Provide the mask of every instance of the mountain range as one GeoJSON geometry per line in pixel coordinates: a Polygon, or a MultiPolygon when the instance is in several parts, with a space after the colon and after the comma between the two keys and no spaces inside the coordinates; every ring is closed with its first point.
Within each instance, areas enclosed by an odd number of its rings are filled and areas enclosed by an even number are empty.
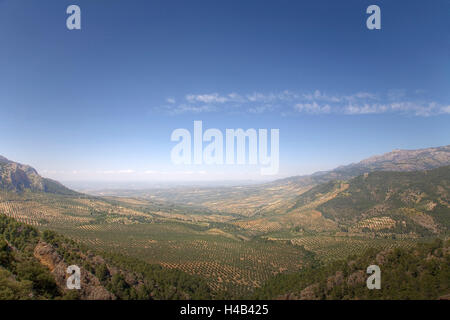
{"type": "Polygon", "coordinates": [[[7,191],[22,192],[29,190],[30,191],[36,191],[67,195],[76,195],[77,193],[67,188],[57,181],[41,177],[35,169],[30,166],[11,161],[0,155],[0,188],[7,191]]]}
{"type": "Polygon", "coordinates": [[[346,180],[367,173],[377,171],[412,171],[427,170],[443,166],[450,165],[450,145],[445,146],[413,150],[395,150],[391,152],[380,155],[373,156],[357,163],[341,166],[329,171],[325,171],[317,172],[311,175],[290,177],[273,182],[274,184],[293,183],[304,186],[309,186],[333,180],[346,180]]]}
{"type": "MultiPolygon", "coordinates": [[[[450,145],[445,146],[428,148],[415,150],[397,150],[381,155],[374,156],[361,161],[357,163],[341,166],[329,171],[322,171],[307,175],[290,177],[259,185],[255,185],[238,187],[244,193],[252,193],[269,188],[287,185],[294,185],[297,187],[309,187],[333,180],[347,180],[366,173],[377,171],[410,171],[427,170],[443,166],[450,165],[450,145]]],[[[9,191],[22,191],[27,190],[69,195],[76,193],[58,182],[50,179],[41,177],[35,169],[30,166],[14,162],[0,155],[0,188],[9,191]]],[[[236,187],[226,187],[221,189],[236,190],[236,187]]],[[[216,192],[217,188],[206,187],[206,188],[216,192]]],[[[179,188],[175,188],[174,192],[180,192],[179,188]]],[[[183,189],[188,190],[189,186],[183,189]]],[[[166,190],[170,194],[171,190],[166,190]]],[[[179,200],[185,202],[183,198],[179,200]]]]}

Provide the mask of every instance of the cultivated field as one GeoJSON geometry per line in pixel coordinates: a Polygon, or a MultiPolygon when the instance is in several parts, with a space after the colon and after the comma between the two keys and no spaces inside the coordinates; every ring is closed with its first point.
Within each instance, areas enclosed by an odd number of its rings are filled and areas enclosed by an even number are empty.
{"type": "MultiPolygon", "coordinates": [[[[160,201],[131,198],[104,198],[85,196],[62,196],[39,193],[26,193],[22,195],[3,193],[0,196],[0,214],[4,214],[44,230],[48,229],[56,231],[96,249],[118,252],[170,268],[174,268],[205,277],[213,290],[220,291],[227,290],[236,295],[243,295],[260,286],[273,275],[282,272],[293,272],[312,261],[311,252],[324,261],[339,259],[352,254],[358,254],[371,247],[381,248],[410,247],[416,239],[380,239],[362,235],[348,236],[337,236],[336,226],[332,221],[325,219],[311,207],[299,208],[282,215],[276,212],[252,218],[201,210],[197,206],[189,211],[186,205],[168,205],[160,201]]],[[[358,227],[379,228],[388,228],[393,223],[387,218],[374,219],[362,221],[358,227]]]]}

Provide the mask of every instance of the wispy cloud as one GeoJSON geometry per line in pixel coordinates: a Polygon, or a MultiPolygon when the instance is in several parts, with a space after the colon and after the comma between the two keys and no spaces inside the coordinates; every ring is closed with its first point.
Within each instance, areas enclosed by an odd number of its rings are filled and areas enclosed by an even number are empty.
{"type": "Polygon", "coordinates": [[[311,102],[313,103],[300,103],[295,105],[294,107],[296,111],[311,114],[327,114],[331,112],[331,108],[329,104],[321,105],[320,105],[315,101],[311,102]]]}
{"type": "Polygon", "coordinates": [[[404,98],[406,95],[406,90],[402,89],[392,89],[388,91],[387,96],[389,100],[393,101],[397,101],[404,98]]]}
{"type": "Polygon", "coordinates": [[[445,106],[441,108],[442,113],[450,114],[450,104],[449,106],[445,106]]]}
{"type": "Polygon", "coordinates": [[[353,115],[354,114],[373,114],[392,113],[407,114],[417,116],[429,116],[442,114],[449,113],[448,107],[439,104],[434,102],[425,103],[406,101],[402,101],[400,102],[396,102],[384,104],[374,104],[354,105],[350,105],[346,106],[345,110],[345,114],[353,115]]]}
{"type": "Polygon", "coordinates": [[[207,112],[213,112],[218,110],[217,106],[211,105],[197,105],[185,104],[181,104],[171,108],[167,108],[170,114],[177,115],[175,114],[195,113],[195,114],[207,112]]]}
{"type": "Polygon", "coordinates": [[[228,101],[228,98],[215,93],[211,94],[189,95],[186,96],[186,100],[189,102],[193,102],[212,103],[223,103],[228,101]]]}
{"type": "Polygon", "coordinates": [[[248,113],[253,114],[276,113],[283,115],[308,114],[312,115],[317,114],[367,115],[372,114],[394,113],[398,114],[420,116],[429,116],[450,113],[450,106],[432,101],[424,101],[417,98],[417,91],[410,94],[402,89],[394,89],[382,94],[362,91],[349,94],[331,94],[318,90],[310,92],[297,92],[286,90],[275,93],[268,93],[256,92],[244,94],[233,93],[225,94],[214,93],[198,94],[188,94],[181,98],[179,103],[172,97],[166,99],[167,104],[157,109],[173,115],[185,114],[189,113],[193,114],[217,112],[230,113],[248,113]]]}

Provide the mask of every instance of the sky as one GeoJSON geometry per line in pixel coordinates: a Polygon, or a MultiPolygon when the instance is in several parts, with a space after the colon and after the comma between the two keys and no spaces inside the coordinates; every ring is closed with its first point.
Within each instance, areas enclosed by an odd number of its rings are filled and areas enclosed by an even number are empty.
{"type": "Polygon", "coordinates": [[[450,0],[423,1],[337,0],[299,1],[210,0],[116,1],[96,0],[48,1],[0,0],[0,154],[12,160],[32,165],[44,176],[63,181],[136,181],[265,180],[326,170],[396,149],[416,149],[450,144],[450,0]],[[174,129],[184,128],[193,133],[195,120],[202,121],[203,129],[216,128],[225,134],[226,129],[279,129],[279,171],[273,176],[261,175],[260,165],[175,165],[171,160],[171,151],[178,142],[170,141],[174,129]],[[81,30],[67,30],[67,7],[73,3],[81,8],[81,30]],[[368,5],[377,4],[381,10],[381,30],[369,30],[366,25],[368,5]]]}

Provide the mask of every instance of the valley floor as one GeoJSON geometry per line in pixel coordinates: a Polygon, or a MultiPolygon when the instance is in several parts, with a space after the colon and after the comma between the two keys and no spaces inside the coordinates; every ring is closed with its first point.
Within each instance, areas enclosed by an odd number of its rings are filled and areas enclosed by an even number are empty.
{"type": "Polygon", "coordinates": [[[365,252],[369,247],[381,250],[400,247],[408,248],[414,245],[418,239],[409,237],[402,239],[380,238],[367,235],[332,232],[320,232],[310,233],[289,231],[260,234],[240,228],[233,224],[207,221],[183,221],[167,218],[170,214],[149,208],[141,202],[130,199],[116,200],[88,197],[82,198],[29,193],[24,195],[3,194],[0,203],[1,213],[44,230],[56,231],[94,249],[125,254],[152,264],[159,264],[167,268],[178,269],[205,279],[214,292],[228,292],[231,296],[245,297],[276,274],[297,272],[317,259],[326,262],[365,252]]]}

